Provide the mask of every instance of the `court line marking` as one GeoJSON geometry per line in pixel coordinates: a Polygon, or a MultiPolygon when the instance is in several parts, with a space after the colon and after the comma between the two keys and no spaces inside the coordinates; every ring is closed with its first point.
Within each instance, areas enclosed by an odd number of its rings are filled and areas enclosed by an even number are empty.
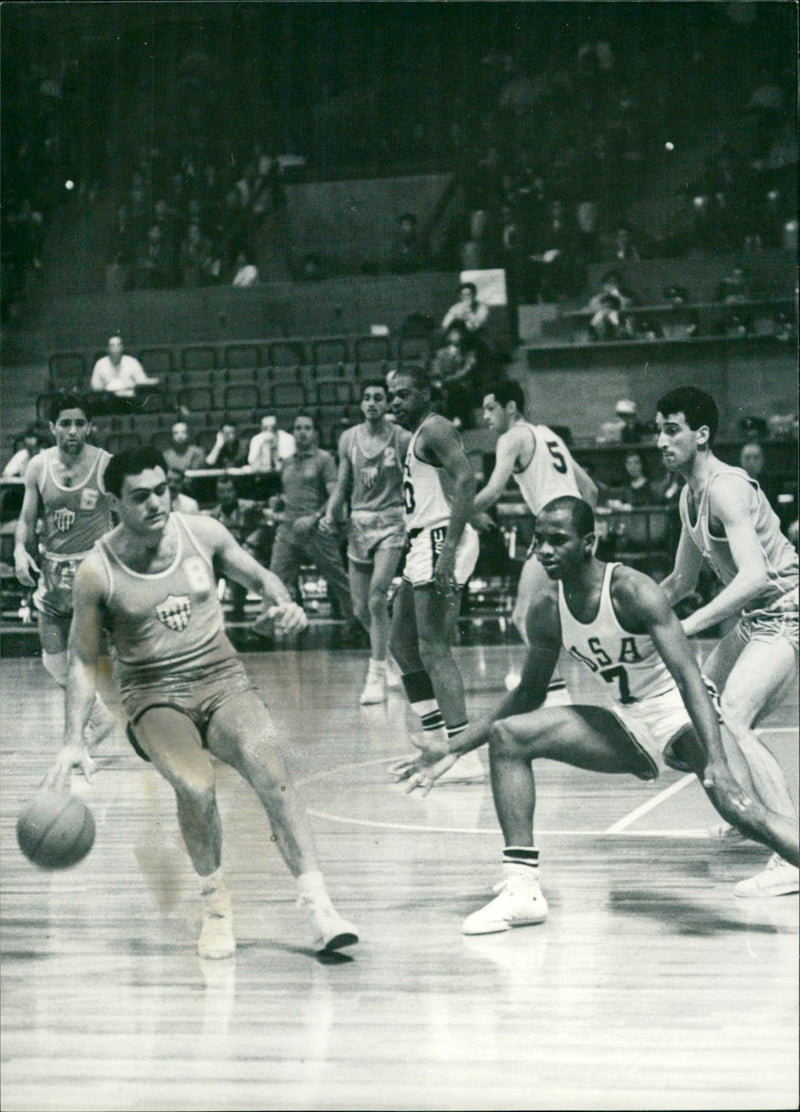
{"type": "Polygon", "coordinates": [[[689,784],[697,781],[697,777],[693,773],[687,775],[635,809],[607,829],[606,833],[611,834],[620,833],[637,820],[656,808],[672,796],[680,792],[689,784]]]}
{"type": "MultiPolygon", "coordinates": [[[[485,828],[476,827],[466,828],[431,826],[412,823],[397,823],[378,820],[348,817],[306,806],[306,812],[318,818],[346,825],[410,832],[475,834],[499,836],[499,827],[485,828]]],[[[629,831],[625,829],[629,815],[619,822],[624,824],[619,830],[615,829],[618,824],[603,830],[537,830],[537,835],[585,838],[594,838],[618,835],[626,837],[709,839],[708,830],[692,828],[677,830],[643,830],[629,831]]],[[[390,763],[403,758],[385,757],[342,765],[317,772],[296,781],[298,787],[317,781],[327,779],[349,770],[390,763]]],[[[692,781],[697,781],[693,774],[685,777],[631,814],[645,813],[660,803],[668,795],[680,790],[692,781]]],[[[393,786],[391,781],[386,786],[393,786]]]]}

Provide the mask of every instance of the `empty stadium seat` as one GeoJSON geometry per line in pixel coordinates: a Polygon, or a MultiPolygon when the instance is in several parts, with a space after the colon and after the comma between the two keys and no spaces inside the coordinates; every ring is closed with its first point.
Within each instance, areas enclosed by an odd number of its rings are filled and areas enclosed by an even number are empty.
{"type": "Polygon", "coordinates": [[[216,349],[209,345],[197,345],[183,348],[181,355],[181,370],[215,370],[217,365],[217,356],[216,349]]]}
{"type": "Polygon", "coordinates": [[[49,361],[49,385],[51,391],[63,390],[75,387],[85,390],[88,386],[88,378],[85,358],[82,353],[70,352],[68,353],[57,353],[50,356],[49,361]]]}
{"type": "Polygon", "coordinates": [[[138,359],[148,374],[155,377],[169,376],[173,373],[174,367],[173,352],[167,348],[147,348],[139,350],[138,359]]]}
{"type": "Polygon", "coordinates": [[[272,368],[285,367],[295,367],[307,362],[304,343],[299,340],[280,340],[269,344],[269,361],[272,368]]]}
{"type": "Polygon", "coordinates": [[[251,412],[260,408],[261,404],[261,396],[258,386],[254,383],[233,383],[224,387],[222,400],[225,411],[231,413],[239,411],[246,411],[251,412]]]}
{"type": "Polygon", "coordinates": [[[257,343],[241,343],[227,344],[224,354],[224,366],[229,370],[241,368],[254,368],[261,365],[261,349],[257,343]]]}

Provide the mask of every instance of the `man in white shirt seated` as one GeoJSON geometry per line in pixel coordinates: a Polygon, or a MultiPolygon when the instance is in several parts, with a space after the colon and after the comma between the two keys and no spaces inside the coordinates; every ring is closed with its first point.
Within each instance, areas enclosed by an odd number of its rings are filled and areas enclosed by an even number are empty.
{"type": "Polygon", "coordinates": [[[462,322],[468,333],[479,334],[488,321],[489,307],[478,299],[476,285],[471,282],[464,282],[459,288],[459,301],[449,308],[442,321],[441,329],[444,334],[455,321],[462,322]]]}
{"type": "Polygon", "coordinates": [[[3,469],[2,474],[3,478],[23,478],[28,465],[33,457],[40,451],[41,447],[37,430],[31,425],[24,432],[22,445],[12,456],[3,469]]]}
{"type": "Polygon", "coordinates": [[[107,349],[108,354],[97,361],[93,369],[90,386],[93,391],[103,391],[121,397],[133,397],[136,386],[147,385],[156,385],[159,379],[148,376],[141,364],[135,357],[125,354],[123,342],[120,336],[116,335],[109,339],[107,349]]]}
{"type": "Polygon", "coordinates": [[[265,472],[280,470],[285,460],[295,454],[295,440],[292,435],[277,427],[277,418],[273,415],[266,415],[261,420],[261,431],[251,439],[248,451],[247,464],[252,471],[265,472]]]}

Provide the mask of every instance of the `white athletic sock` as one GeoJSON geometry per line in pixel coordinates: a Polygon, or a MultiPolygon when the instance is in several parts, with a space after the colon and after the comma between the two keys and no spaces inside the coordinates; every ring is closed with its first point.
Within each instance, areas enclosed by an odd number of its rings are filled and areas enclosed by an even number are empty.
{"type": "Polygon", "coordinates": [[[368,668],[368,677],[382,678],[385,677],[386,671],[386,660],[376,660],[370,657],[368,668]]]}
{"type": "Polygon", "coordinates": [[[300,897],[314,902],[331,903],[330,898],[320,869],[314,869],[301,874],[295,879],[300,897]]]}
{"type": "Polygon", "coordinates": [[[535,847],[525,847],[505,846],[503,852],[503,870],[507,877],[513,877],[523,883],[529,883],[538,881],[539,869],[539,850],[535,847]]]}
{"type": "Polygon", "coordinates": [[[221,865],[217,870],[206,876],[200,876],[201,893],[204,897],[218,891],[226,890],[226,886],[221,865]]]}

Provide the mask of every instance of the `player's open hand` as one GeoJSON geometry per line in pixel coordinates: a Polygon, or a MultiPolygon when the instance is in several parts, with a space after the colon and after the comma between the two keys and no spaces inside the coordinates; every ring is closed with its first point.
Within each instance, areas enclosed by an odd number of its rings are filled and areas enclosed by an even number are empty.
{"type": "Polygon", "coordinates": [[[69,790],[71,774],[74,769],[81,772],[90,783],[96,769],[96,765],[87,748],[81,744],[63,746],[42,782],[43,786],[56,790],[69,790]]]}
{"type": "Polygon", "coordinates": [[[17,579],[23,586],[30,587],[34,587],[36,582],[33,576],[41,573],[35,561],[27,550],[20,548],[15,554],[15,575],[17,579]]]}
{"type": "Polygon", "coordinates": [[[299,633],[307,627],[308,623],[307,615],[301,606],[292,601],[283,605],[271,607],[264,616],[271,620],[276,631],[284,634],[299,633]]]}
{"type": "Polygon", "coordinates": [[[415,758],[407,758],[398,762],[391,766],[390,771],[395,782],[407,781],[406,795],[419,789],[423,796],[427,796],[438,779],[455,764],[458,758],[456,754],[449,753],[432,763],[428,763],[428,758],[422,753],[415,758]]]}

